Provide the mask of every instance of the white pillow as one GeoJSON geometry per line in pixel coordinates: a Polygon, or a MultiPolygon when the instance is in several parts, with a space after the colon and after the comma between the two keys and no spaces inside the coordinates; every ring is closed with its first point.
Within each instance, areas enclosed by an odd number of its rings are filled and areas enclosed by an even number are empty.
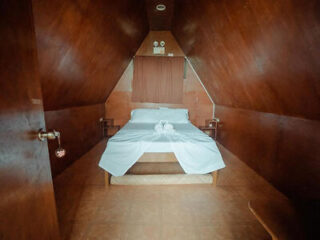
{"type": "Polygon", "coordinates": [[[136,109],[131,111],[131,120],[129,121],[133,122],[138,123],[136,122],[145,123],[154,123],[159,121],[159,109],[136,109]]]}
{"type": "Polygon", "coordinates": [[[159,120],[167,120],[168,122],[175,123],[187,123],[189,122],[188,109],[180,109],[164,108],[160,108],[159,111],[159,120]]]}
{"type": "Polygon", "coordinates": [[[130,121],[134,123],[155,123],[160,121],[161,120],[165,120],[171,123],[187,123],[189,122],[188,109],[181,109],[165,108],[162,108],[158,109],[136,109],[131,111],[131,119],[130,121]]]}

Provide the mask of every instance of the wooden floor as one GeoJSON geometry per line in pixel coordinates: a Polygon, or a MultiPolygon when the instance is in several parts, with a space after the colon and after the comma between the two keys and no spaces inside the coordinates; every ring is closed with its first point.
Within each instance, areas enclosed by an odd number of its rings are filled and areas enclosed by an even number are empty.
{"type": "Polygon", "coordinates": [[[283,196],[253,171],[222,147],[219,146],[227,167],[220,171],[217,187],[199,185],[161,186],[113,186],[104,189],[104,173],[97,165],[105,146],[104,140],[54,180],[61,235],[63,240],[70,239],[78,240],[89,239],[130,239],[141,240],[145,239],[152,240],[194,239],[227,240],[231,239],[242,240],[254,240],[271,239],[267,233],[251,213],[248,208],[248,201],[255,199],[284,198],[283,196]]]}

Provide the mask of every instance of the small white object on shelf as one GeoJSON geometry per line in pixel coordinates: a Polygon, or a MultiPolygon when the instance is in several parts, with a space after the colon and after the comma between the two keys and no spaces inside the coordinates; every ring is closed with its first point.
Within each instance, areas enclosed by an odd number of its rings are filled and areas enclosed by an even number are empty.
{"type": "Polygon", "coordinates": [[[153,47],[153,54],[165,54],[165,48],[163,47],[153,47]]]}

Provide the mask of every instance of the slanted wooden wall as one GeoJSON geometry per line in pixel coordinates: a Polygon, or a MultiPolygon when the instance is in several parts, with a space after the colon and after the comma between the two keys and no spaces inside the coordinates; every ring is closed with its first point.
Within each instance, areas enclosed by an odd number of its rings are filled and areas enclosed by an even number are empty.
{"type": "Polygon", "coordinates": [[[104,116],[104,103],[146,35],[148,30],[147,16],[143,0],[137,2],[128,0],[120,1],[105,0],[89,1],[58,0],[54,1],[33,1],[33,11],[38,53],[39,65],[47,128],[61,131],[62,143],[68,152],[64,159],[57,159],[54,154],[56,143],[50,142],[49,147],[51,164],[54,176],[62,171],[70,164],[77,159],[102,138],[99,126],[99,118],[104,116]]]}
{"type": "Polygon", "coordinates": [[[186,79],[183,80],[183,98],[181,104],[153,103],[141,103],[132,101],[132,90],[133,68],[133,63],[131,62],[121,78],[120,79],[117,85],[110,95],[105,104],[105,110],[106,118],[112,118],[115,120],[115,124],[123,126],[130,118],[130,111],[137,108],[156,108],[160,107],[183,108],[188,108],[191,122],[198,126],[203,125],[206,119],[211,119],[213,114],[213,105],[199,81],[189,65],[187,65],[187,70],[186,79]]]}
{"type": "MultiPolygon", "coordinates": [[[[183,81],[183,88],[182,103],[176,104],[161,103],[141,102],[133,102],[132,97],[133,62],[131,62],[105,103],[105,116],[108,118],[112,118],[115,120],[115,124],[123,126],[130,118],[130,111],[137,108],[156,108],[160,107],[183,108],[188,108],[191,122],[198,126],[204,124],[206,119],[211,119],[213,115],[214,105],[205,91],[195,73],[188,63],[186,66],[186,71],[185,78],[183,81]]],[[[152,51],[153,45],[153,41],[159,41],[164,40],[166,43],[166,55],[172,52],[174,56],[185,57],[180,47],[172,35],[170,31],[150,31],[138,50],[136,54],[138,56],[154,56],[152,51]]]]}
{"type": "Polygon", "coordinates": [[[316,0],[223,0],[219,1],[201,0],[176,0],[172,32],[203,82],[216,104],[216,116],[221,118],[222,123],[217,140],[282,191],[292,198],[310,202],[316,202],[317,207],[312,212],[317,213],[319,219],[320,191],[320,155],[319,151],[320,141],[319,134],[320,122],[320,33],[320,2],[316,0]]]}

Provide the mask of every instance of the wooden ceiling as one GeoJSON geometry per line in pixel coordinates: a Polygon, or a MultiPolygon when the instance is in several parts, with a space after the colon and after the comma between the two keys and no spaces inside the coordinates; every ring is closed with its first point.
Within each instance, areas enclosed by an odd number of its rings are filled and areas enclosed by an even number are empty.
{"type": "Polygon", "coordinates": [[[185,53],[188,57],[216,104],[232,107],[314,119],[320,120],[320,30],[320,5],[318,0],[299,1],[291,0],[223,0],[219,1],[201,0],[176,0],[172,31],[185,53]]]}
{"type": "Polygon", "coordinates": [[[33,7],[35,27],[37,42],[40,73],[45,110],[55,110],[69,107],[103,103],[115,85],[148,32],[148,22],[144,2],[127,0],[120,1],[106,0],[86,1],[59,0],[55,1],[33,1],[33,7]]]}
{"type": "Polygon", "coordinates": [[[148,24],[150,30],[171,30],[203,82],[216,104],[238,108],[316,119],[320,119],[320,82],[318,77],[320,73],[319,24],[320,18],[318,1],[273,0],[269,1],[257,0],[246,1],[226,0],[217,1],[203,0],[175,0],[115,1],[109,0],[87,1],[57,0],[59,1],[33,1],[33,9],[45,111],[104,102],[148,32],[148,24]],[[160,3],[165,4],[167,9],[163,12],[155,12],[155,6],[160,3]]]}
{"type": "MultiPolygon", "coordinates": [[[[320,126],[320,1],[314,0],[176,0],[172,31],[215,103],[215,114],[222,121],[218,133],[218,141],[281,191],[294,200],[304,199],[302,204],[307,206],[306,199],[319,199],[319,180],[320,166],[319,151],[320,139],[318,134],[320,126]]],[[[306,218],[312,219],[312,215],[306,218]]]]}
{"type": "Polygon", "coordinates": [[[149,23],[149,29],[152,30],[171,30],[172,19],[174,10],[174,0],[145,0],[148,17],[149,23]],[[165,11],[157,11],[155,7],[159,4],[163,4],[167,7],[165,11]]]}

